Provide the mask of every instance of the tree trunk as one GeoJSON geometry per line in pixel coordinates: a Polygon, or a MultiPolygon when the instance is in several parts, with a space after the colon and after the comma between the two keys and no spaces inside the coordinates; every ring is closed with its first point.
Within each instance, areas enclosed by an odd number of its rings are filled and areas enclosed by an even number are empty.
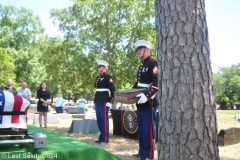
{"type": "Polygon", "coordinates": [[[159,111],[158,150],[158,158],[161,160],[187,160],[191,159],[196,160],[200,159],[209,160],[219,160],[219,153],[217,143],[217,136],[216,113],[214,103],[212,76],[208,35],[208,31],[206,21],[205,7],[204,0],[155,0],[156,27],[157,33],[157,44],[159,71],[160,105],[159,111]]]}

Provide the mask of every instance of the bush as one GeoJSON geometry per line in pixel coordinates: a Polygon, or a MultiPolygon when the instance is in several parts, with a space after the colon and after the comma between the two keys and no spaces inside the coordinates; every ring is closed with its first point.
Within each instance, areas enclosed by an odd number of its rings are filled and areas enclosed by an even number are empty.
{"type": "Polygon", "coordinates": [[[231,99],[230,103],[227,104],[227,107],[233,109],[234,109],[234,103],[231,99]]]}
{"type": "Polygon", "coordinates": [[[228,109],[227,104],[227,98],[225,94],[223,93],[219,95],[218,100],[220,103],[220,109],[224,110],[228,109]]]}
{"type": "Polygon", "coordinates": [[[220,105],[220,109],[224,110],[228,109],[227,106],[227,102],[221,102],[220,105]]]}

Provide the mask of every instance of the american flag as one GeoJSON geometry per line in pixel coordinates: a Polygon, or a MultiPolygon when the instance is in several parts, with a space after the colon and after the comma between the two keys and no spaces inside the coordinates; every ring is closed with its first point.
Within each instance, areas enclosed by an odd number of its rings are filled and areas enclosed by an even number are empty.
{"type": "MultiPolygon", "coordinates": [[[[26,112],[28,109],[30,105],[30,102],[27,100],[17,95],[11,93],[7,91],[1,90],[0,91],[0,113],[3,112],[26,112]]],[[[27,115],[0,115],[0,128],[18,128],[27,129],[27,115]]]]}

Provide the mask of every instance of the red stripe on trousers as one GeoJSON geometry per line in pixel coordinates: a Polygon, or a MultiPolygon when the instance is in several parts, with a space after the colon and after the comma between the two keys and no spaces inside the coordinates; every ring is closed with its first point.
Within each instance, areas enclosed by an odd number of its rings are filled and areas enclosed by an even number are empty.
{"type": "MultiPolygon", "coordinates": [[[[23,104],[23,100],[22,97],[18,96],[14,94],[13,95],[14,99],[14,103],[13,110],[11,111],[16,112],[20,112],[22,104],[23,104]]],[[[20,115],[12,115],[12,117],[11,122],[14,123],[20,123],[19,118],[20,115]]]]}
{"type": "Polygon", "coordinates": [[[120,117],[121,115],[120,119],[121,125],[121,129],[122,133],[121,131],[122,135],[123,135],[124,130],[123,129],[123,120],[122,116],[123,114],[123,110],[120,110],[120,117]]]}
{"type": "Polygon", "coordinates": [[[104,105],[104,138],[106,143],[107,141],[107,125],[106,122],[107,124],[106,117],[106,102],[104,105]]]}
{"type": "MultiPolygon", "coordinates": [[[[152,152],[153,154],[153,134],[152,121],[152,115],[150,115],[150,119],[151,117],[150,122],[150,128],[149,126],[150,130],[149,134],[150,132],[150,149],[149,158],[152,158],[153,157],[152,152]]],[[[152,112],[151,110],[150,114],[152,112]]]]}

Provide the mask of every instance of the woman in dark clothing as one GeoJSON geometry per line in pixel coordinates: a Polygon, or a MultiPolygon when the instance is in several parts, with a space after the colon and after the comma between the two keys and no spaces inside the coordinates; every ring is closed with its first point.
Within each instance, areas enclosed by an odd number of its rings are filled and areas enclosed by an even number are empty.
{"type": "Polygon", "coordinates": [[[41,128],[42,126],[42,115],[44,118],[44,127],[47,128],[47,121],[48,105],[48,99],[50,99],[50,93],[47,88],[47,86],[45,82],[42,82],[40,85],[39,90],[37,92],[37,96],[39,100],[38,99],[37,110],[39,113],[39,122],[41,128]]]}

